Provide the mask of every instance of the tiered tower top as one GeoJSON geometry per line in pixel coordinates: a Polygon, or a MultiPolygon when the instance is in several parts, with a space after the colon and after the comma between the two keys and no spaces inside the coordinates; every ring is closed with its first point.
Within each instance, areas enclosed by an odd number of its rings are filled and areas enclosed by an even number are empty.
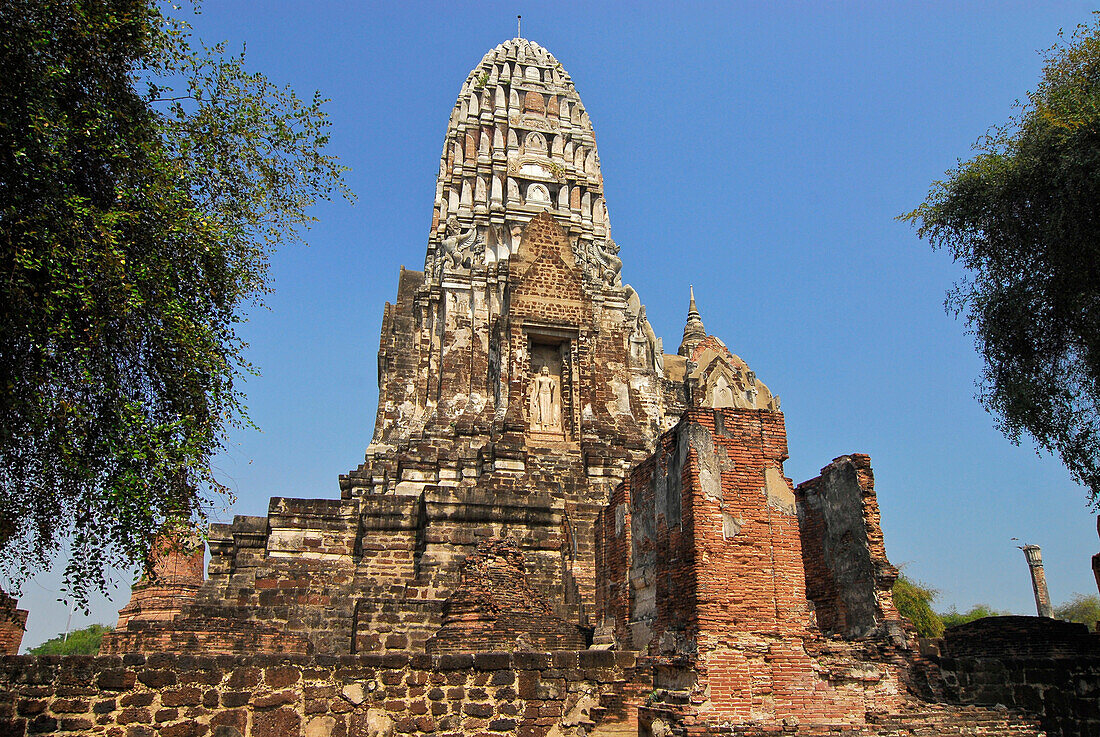
{"type": "Polygon", "coordinates": [[[548,210],[566,232],[580,264],[608,284],[617,285],[620,262],[612,242],[593,127],[571,79],[556,58],[540,45],[519,37],[493,48],[468,75],[451,115],[441,157],[424,273],[437,283],[445,270],[476,269],[508,258],[517,250],[520,230],[536,214],[548,210]]]}

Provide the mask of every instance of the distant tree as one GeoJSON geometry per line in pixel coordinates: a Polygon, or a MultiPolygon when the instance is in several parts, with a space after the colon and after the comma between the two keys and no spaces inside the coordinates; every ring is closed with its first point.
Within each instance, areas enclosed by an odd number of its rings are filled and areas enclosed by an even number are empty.
{"type": "Polygon", "coordinates": [[[1063,620],[1085,624],[1091,629],[1095,629],[1100,619],[1100,597],[1093,595],[1084,595],[1077,593],[1068,601],[1054,608],[1055,617],[1063,620]]]}
{"type": "Polygon", "coordinates": [[[911,621],[916,628],[919,635],[923,637],[942,637],[944,630],[944,623],[931,606],[938,592],[922,583],[912,580],[901,573],[892,589],[894,603],[900,614],[911,621]]]}
{"type": "Polygon", "coordinates": [[[1009,440],[1018,443],[1023,433],[1031,435],[1041,449],[1058,455],[1078,482],[1086,487],[1092,505],[1100,508],[1100,21],[1081,27],[1046,52],[1042,79],[1007,125],[990,130],[974,147],[978,155],[947,173],[947,180],[934,183],[925,202],[903,217],[918,225],[917,235],[948,251],[969,273],[947,294],[947,310],[964,315],[986,367],[978,383],[980,400],[1009,440]]]}
{"type": "Polygon", "coordinates": [[[139,563],[164,524],[199,519],[224,490],[211,473],[210,460],[222,447],[225,429],[247,421],[237,380],[249,367],[236,329],[245,306],[258,304],[267,287],[268,253],[281,242],[294,241],[312,203],[344,189],[341,166],[326,152],[328,123],[318,96],[307,102],[244,68],[243,57],[191,42],[186,23],[163,16],[157,0],[8,0],[0,4],[0,441],[0,566],[14,595],[26,577],[47,566],[66,540],[72,553],[65,570],[65,589],[83,607],[90,589],[108,590],[107,570],[139,563]]]}
{"type": "Polygon", "coordinates": [[[982,618],[996,616],[1002,616],[1008,613],[995,610],[984,604],[977,604],[964,613],[960,613],[953,608],[946,612],[939,615],[945,628],[948,628],[973,621],[982,618]]]}
{"type": "Polygon", "coordinates": [[[101,640],[104,634],[111,631],[111,627],[101,624],[94,624],[85,628],[74,631],[67,635],[61,634],[26,652],[31,655],[72,655],[76,654],[93,655],[98,654],[101,640]]]}

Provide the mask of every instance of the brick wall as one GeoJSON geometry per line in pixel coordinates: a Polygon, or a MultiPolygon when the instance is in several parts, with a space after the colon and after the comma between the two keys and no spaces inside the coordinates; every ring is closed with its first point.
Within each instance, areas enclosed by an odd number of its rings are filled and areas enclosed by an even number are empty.
{"type": "Polygon", "coordinates": [[[709,696],[709,703],[692,717],[701,720],[725,719],[780,722],[784,720],[860,723],[867,708],[864,701],[822,679],[805,647],[805,641],[817,634],[811,633],[793,488],[781,469],[788,452],[782,413],[768,411],[723,409],[688,413],[697,425],[691,436],[691,489],[698,570],[699,627],[696,698],[709,696]]]}
{"type": "Polygon", "coordinates": [[[213,734],[224,737],[345,737],[351,735],[433,734],[442,737],[484,733],[533,737],[554,730],[557,735],[583,735],[598,724],[633,727],[635,707],[649,689],[632,654],[582,651],[555,653],[483,653],[476,655],[372,655],[336,657],[132,655],[121,657],[5,657],[0,660],[0,735],[112,733],[129,737],[187,737],[213,734]]]}
{"type": "MultiPolygon", "coordinates": [[[[654,692],[639,717],[678,734],[701,733],[720,724],[742,724],[865,725],[869,715],[899,709],[910,655],[904,644],[885,639],[856,643],[825,640],[814,624],[806,594],[801,535],[793,486],[782,474],[787,448],[783,415],[771,410],[731,409],[689,409],[674,429],[660,438],[656,454],[636,467],[613,493],[598,522],[600,581],[599,600],[604,622],[623,646],[647,652],[655,659],[654,692]]],[[[862,501],[855,516],[865,519],[862,501]]]]}
{"type": "Polygon", "coordinates": [[[17,609],[18,601],[0,591],[0,655],[16,655],[20,648],[29,611],[17,609]]]}
{"type": "Polygon", "coordinates": [[[900,617],[893,604],[891,589],[897,577],[897,570],[889,561],[886,555],[870,458],[860,453],[837,458],[822,470],[821,475],[798,486],[796,495],[807,596],[814,604],[817,624],[823,632],[851,638],[867,636],[882,628],[889,628],[896,636],[901,636],[900,617]]]}
{"type": "Polygon", "coordinates": [[[493,538],[482,542],[463,562],[461,583],[443,604],[443,624],[427,643],[426,649],[428,653],[507,651],[554,651],[583,649],[587,644],[581,629],[554,615],[548,603],[529,585],[524,567],[524,558],[517,542],[512,539],[493,538]]]}

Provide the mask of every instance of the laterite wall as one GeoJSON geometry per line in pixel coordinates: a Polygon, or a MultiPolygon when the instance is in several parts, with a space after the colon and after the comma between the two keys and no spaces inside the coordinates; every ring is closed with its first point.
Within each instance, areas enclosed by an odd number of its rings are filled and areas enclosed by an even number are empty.
{"type": "Polygon", "coordinates": [[[54,734],[183,737],[349,737],[357,735],[431,734],[440,737],[490,733],[502,735],[579,735],[591,730],[597,722],[637,729],[629,722],[648,689],[632,654],[592,651],[551,653],[481,653],[476,655],[244,656],[187,656],[171,654],[111,656],[9,656],[0,658],[0,735],[54,734]]]}

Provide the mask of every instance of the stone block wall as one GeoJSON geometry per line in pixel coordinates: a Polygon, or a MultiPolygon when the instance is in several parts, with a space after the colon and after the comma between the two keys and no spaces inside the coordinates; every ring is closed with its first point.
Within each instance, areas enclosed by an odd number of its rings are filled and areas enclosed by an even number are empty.
{"type": "Polygon", "coordinates": [[[945,633],[940,664],[948,698],[961,704],[1009,707],[1039,715],[1042,725],[1052,737],[1089,737],[1100,733],[1100,634],[1089,632],[1084,625],[1037,617],[1006,616],[986,618],[951,628],[945,633]]]}
{"type": "Polygon", "coordinates": [[[223,654],[246,653],[306,654],[314,652],[313,644],[305,636],[287,631],[275,625],[225,617],[211,616],[202,617],[197,615],[176,621],[130,620],[124,628],[105,634],[101,642],[100,655],[121,655],[131,653],[169,652],[181,654],[223,654]]]}
{"type": "Polygon", "coordinates": [[[129,655],[122,657],[5,657],[0,660],[0,734],[110,735],[180,737],[339,737],[431,734],[440,737],[481,734],[533,737],[551,733],[562,736],[590,734],[598,726],[636,731],[635,710],[649,688],[633,654],[583,651],[554,653],[492,653],[429,656],[387,655],[292,657],[272,655],[239,656],[129,655]]]}
{"type": "Polygon", "coordinates": [[[536,479],[515,479],[511,486],[487,477],[488,488],[428,486],[418,495],[372,495],[342,500],[272,499],[268,517],[237,517],[232,524],[212,526],[210,577],[174,599],[165,581],[148,590],[138,585],[132,602],[120,618],[118,630],[105,638],[104,653],[140,652],[173,649],[188,652],[248,653],[259,647],[282,653],[347,654],[369,652],[423,652],[427,640],[442,624],[442,604],[459,583],[461,562],[480,542],[503,535],[517,541],[523,553],[526,577],[534,591],[553,605],[556,615],[578,625],[586,624],[595,585],[593,528],[595,505],[552,498],[549,490],[567,488],[548,472],[536,479]],[[165,620],[161,625],[143,624],[126,614],[145,605],[143,619],[165,620]],[[180,605],[161,606],[170,599],[180,605]]]}

